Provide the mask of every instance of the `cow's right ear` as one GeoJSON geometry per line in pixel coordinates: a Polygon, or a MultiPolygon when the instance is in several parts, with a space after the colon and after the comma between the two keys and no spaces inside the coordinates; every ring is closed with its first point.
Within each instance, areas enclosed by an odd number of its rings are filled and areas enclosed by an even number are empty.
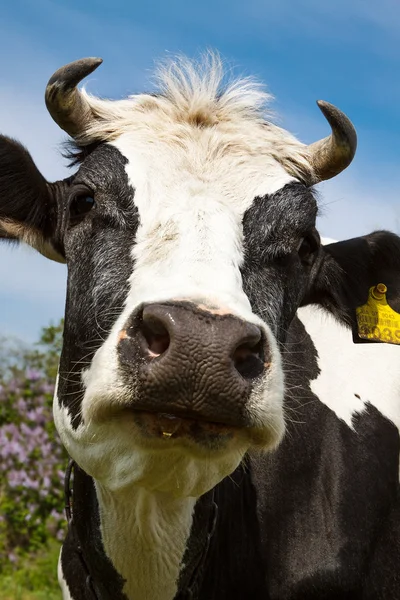
{"type": "Polygon", "coordinates": [[[29,152],[18,142],[5,136],[0,136],[0,239],[11,241],[21,241],[27,243],[48,258],[60,262],[65,262],[64,252],[61,244],[57,239],[58,210],[57,201],[57,184],[49,184],[38,170],[29,152]]]}

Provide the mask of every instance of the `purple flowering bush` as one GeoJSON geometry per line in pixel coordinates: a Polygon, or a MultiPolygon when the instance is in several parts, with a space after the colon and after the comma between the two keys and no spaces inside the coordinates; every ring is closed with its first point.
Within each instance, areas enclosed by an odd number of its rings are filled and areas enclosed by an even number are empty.
{"type": "Polygon", "coordinates": [[[43,367],[40,369],[26,366],[14,368],[12,374],[0,380],[0,571],[8,568],[18,561],[25,553],[35,551],[53,539],[63,539],[65,531],[63,480],[67,457],[55,430],[52,413],[52,402],[54,384],[48,372],[56,370],[54,364],[49,365],[40,353],[36,351],[24,363],[30,362],[43,367]]]}

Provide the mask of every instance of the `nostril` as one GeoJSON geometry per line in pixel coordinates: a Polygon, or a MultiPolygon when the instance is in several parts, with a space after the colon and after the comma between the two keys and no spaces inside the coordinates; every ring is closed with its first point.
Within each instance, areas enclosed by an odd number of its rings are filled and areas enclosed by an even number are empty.
{"type": "Polygon", "coordinates": [[[166,352],[170,344],[170,336],[167,329],[161,320],[157,317],[153,315],[144,313],[142,318],[141,331],[146,343],[149,354],[151,358],[155,358],[166,352]]]}
{"type": "Polygon", "coordinates": [[[241,343],[232,354],[232,360],[235,368],[242,377],[249,380],[254,379],[262,374],[265,367],[264,362],[264,355],[263,340],[258,338],[257,342],[255,339],[241,343]]]}

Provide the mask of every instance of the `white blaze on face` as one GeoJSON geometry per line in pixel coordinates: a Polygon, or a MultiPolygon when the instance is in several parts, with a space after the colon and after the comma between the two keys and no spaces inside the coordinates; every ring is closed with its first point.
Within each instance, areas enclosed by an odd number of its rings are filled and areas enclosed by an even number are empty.
{"type": "Polygon", "coordinates": [[[140,222],[132,255],[134,266],[126,313],[131,312],[139,303],[178,298],[203,299],[209,304],[229,309],[239,316],[252,315],[249,302],[243,291],[240,270],[243,258],[242,217],[256,196],[273,193],[292,180],[280,165],[269,158],[248,160],[247,165],[245,158],[228,155],[214,158],[205,151],[201,152],[210,134],[204,131],[204,143],[187,143],[187,147],[168,146],[164,143],[142,144],[132,135],[124,135],[114,144],[129,161],[126,168],[130,184],[135,190],[134,202],[138,209],[140,222]]]}

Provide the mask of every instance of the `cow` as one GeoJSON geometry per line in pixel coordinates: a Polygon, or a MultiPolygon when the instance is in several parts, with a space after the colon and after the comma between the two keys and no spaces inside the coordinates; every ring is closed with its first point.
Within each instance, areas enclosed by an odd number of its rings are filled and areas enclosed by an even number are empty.
{"type": "Polygon", "coordinates": [[[362,338],[356,313],[378,291],[396,315],[400,310],[400,238],[386,230],[323,246],[316,228],[318,205],[314,185],[339,174],[353,161],[357,135],[350,120],[331,103],[317,102],[332,131],[327,137],[307,146],[273,123],[268,112],[269,94],[249,79],[226,82],[220,58],[210,55],[202,65],[183,58],[166,63],[158,70],[158,91],[115,101],[98,99],[77,86],[103,62],[95,57],[79,60],[59,69],[48,82],[45,98],[51,117],[71,137],[68,154],[76,171],[63,181],[47,182],[24,147],[10,137],[0,137],[0,230],[4,239],[26,242],[50,259],[68,264],[64,338],[54,402],[54,420],[72,461],[65,484],[70,525],[61,551],[58,575],[64,600],[344,600],[400,600],[400,514],[399,491],[400,349],[396,343],[362,338]]]}

